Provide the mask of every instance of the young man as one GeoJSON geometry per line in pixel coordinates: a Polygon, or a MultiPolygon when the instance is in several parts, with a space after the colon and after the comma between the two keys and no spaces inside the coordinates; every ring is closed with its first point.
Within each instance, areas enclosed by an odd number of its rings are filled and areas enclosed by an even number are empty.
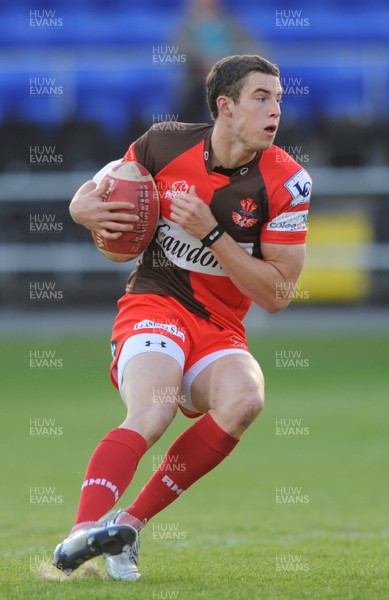
{"type": "MultiPolygon", "coordinates": [[[[290,301],[289,291],[295,285],[303,267],[311,180],[304,169],[273,143],[279,125],[282,90],[277,66],[256,55],[237,55],[217,61],[207,79],[208,102],[215,124],[158,124],[131,145],[123,160],[138,161],[152,173],[160,193],[162,215],[154,238],[129,281],[113,328],[111,377],[127,407],[127,419],[101,441],[90,460],[82,488],[76,522],[68,538],[57,546],[52,562],[69,574],[86,560],[102,554],[107,560],[108,573],[112,578],[134,580],[140,577],[137,566],[140,528],[231,453],[243,432],[258,415],[264,403],[264,381],[260,367],[248,351],[242,319],[253,301],[272,314],[284,309],[290,301]],[[129,485],[142,455],[155,443],[173,420],[179,406],[187,417],[201,417],[174,442],[160,466],[129,508],[108,514],[129,485]],[[169,467],[172,457],[187,469],[172,473],[169,467]],[[174,389],[174,399],[165,392],[174,389]]],[[[69,208],[74,221],[113,239],[132,228],[138,217],[116,212],[129,207],[126,203],[104,203],[102,198],[108,187],[99,183],[109,165],[78,190],[69,208]]]]}

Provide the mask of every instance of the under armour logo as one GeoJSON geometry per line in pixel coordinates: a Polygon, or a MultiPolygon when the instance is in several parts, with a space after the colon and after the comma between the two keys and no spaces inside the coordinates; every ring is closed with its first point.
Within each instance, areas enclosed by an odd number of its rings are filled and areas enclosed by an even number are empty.
{"type": "Polygon", "coordinates": [[[163,342],[152,342],[149,340],[145,341],[145,347],[150,347],[152,345],[159,345],[163,348],[166,348],[166,342],[162,341],[163,342]]]}

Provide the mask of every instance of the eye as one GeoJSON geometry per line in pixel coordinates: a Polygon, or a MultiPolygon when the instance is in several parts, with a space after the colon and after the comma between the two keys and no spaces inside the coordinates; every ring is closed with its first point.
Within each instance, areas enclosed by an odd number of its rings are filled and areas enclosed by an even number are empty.
{"type": "Polygon", "coordinates": [[[265,101],[266,98],[264,96],[260,96],[255,99],[258,100],[261,102],[265,101]]]}

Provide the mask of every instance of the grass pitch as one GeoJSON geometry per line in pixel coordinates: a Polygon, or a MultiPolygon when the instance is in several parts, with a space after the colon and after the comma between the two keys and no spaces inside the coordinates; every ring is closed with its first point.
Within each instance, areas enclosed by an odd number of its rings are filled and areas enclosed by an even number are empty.
{"type": "MultiPolygon", "coordinates": [[[[136,583],[107,580],[103,558],[93,560],[68,579],[49,565],[53,548],[67,533],[72,523],[86,464],[99,439],[121,422],[125,409],[108,379],[109,340],[100,337],[2,340],[1,347],[2,426],[1,535],[0,598],[57,599],[195,599],[351,599],[388,599],[388,533],[388,369],[389,335],[346,334],[274,336],[267,333],[251,339],[251,349],[263,367],[268,385],[265,411],[249,429],[230,458],[149,523],[142,536],[141,579],[136,583]]],[[[119,505],[127,506],[144,484],[175,436],[191,423],[180,414],[163,438],[146,454],[133,481],[119,505]]]]}

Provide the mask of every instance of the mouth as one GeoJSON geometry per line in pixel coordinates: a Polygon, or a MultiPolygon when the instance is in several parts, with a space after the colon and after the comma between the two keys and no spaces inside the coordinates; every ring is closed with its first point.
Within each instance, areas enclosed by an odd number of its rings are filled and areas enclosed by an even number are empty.
{"type": "Polygon", "coordinates": [[[275,135],[275,134],[277,130],[277,126],[275,125],[269,125],[268,127],[264,128],[264,131],[268,133],[270,135],[275,135]]]}

